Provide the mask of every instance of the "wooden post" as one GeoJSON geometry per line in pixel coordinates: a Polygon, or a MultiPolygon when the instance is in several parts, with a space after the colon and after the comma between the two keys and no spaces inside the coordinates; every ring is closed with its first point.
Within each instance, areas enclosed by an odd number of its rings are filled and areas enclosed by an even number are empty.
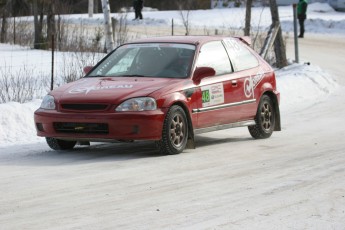
{"type": "Polygon", "coordinates": [[[298,41],[297,32],[298,34],[297,29],[297,4],[293,4],[293,8],[294,24],[294,37],[295,53],[295,62],[298,63],[299,63],[299,56],[298,41]]]}
{"type": "Polygon", "coordinates": [[[54,41],[55,41],[54,35],[53,33],[51,38],[52,50],[52,58],[51,73],[51,85],[50,89],[53,90],[54,86],[54,57],[55,45],[54,41]]]}

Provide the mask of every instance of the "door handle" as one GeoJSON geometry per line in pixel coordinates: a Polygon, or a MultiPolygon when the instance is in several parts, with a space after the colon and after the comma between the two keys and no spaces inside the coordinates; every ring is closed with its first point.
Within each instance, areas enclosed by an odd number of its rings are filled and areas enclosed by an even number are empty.
{"type": "Polygon", "coordinates": [[[232,80],[231,84],[233,88],[234,87],[237,87],[237,80],[232,80]]]}

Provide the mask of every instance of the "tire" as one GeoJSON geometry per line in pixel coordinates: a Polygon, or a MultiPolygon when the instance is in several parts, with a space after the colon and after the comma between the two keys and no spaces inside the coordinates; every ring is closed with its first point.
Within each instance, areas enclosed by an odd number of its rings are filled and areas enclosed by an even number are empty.
{"type": "Polygon", "coordinates": [[[256,139],[262,139],[269,138],[272,134],[274,130],[275,124],[276,111],[274,110],[274,106],[272,101],[270,97],[266,95],[263,95],[260,101],[255,118],[255,121],[256,125],[250,126],[248,126],[248,129],[252,137],[256,139]]]}
{"type": "Polygon", "coordinates": [[[181,153],[185,148],[187,143],[188,135],[188,124],[185,112],[180,106],[174,105],[169,110],[164,121],[162,135],[162,139],[156,142],[156,145],[161,153],[165,155],[172,155],[181,153]]]}
{"type": "Polygon", "coordinates": [[[54,150],[66,150],[73,149],[76,144],[76,141],[67,141],[53,138],[47,137],[46,136],[46,141],[49,147],[54,150]]]}

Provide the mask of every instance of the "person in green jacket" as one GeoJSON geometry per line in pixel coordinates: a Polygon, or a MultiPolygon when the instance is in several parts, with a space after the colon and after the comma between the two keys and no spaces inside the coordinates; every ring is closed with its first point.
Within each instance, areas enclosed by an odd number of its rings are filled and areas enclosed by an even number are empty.
{"type": "Polygon", "coordinates": [[[300,33],[298,37],[303,39],[305,30],[304,23],[307,17],[306,13],[307,11],[307,7],[308,5],[307,0],[299,0],[299,2],[297,6],[297,16],[299,21],[300,29],[300,33]]]}

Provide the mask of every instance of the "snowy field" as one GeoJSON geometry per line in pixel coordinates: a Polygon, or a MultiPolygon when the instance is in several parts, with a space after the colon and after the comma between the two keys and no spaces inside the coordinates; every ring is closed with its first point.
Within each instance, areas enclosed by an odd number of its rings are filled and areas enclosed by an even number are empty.
{"type": "MultiPolygon", "coordinates": [[[[221,9],[203,10],[189,11],[189,22],[192,30],[196,28],[220,28],[243,29],[245,20],[245,8],[229,8],[227,9],[221,9]]],[[[307,20],[305,25],[307,32],[327,34],[345,34],[345,13],[336,11],[326,3],[313,3],[308,6],[307,20]]],[[[119,19],[122,17],[128,19],[127,24],[138,26],[155,26],[170,27],[172,19],[174,20],[174,24],[181,27],[183,23],[181,16],[181,12],[187,17],[187,11],[144,11],[143,13],[144,19],[139,21],[131,21],[135,14],[131,12],[118,14],[112,14],[112,17],[119,19]]],[[[252,20],[251,25],[254,30],[268,28],[271,24],[271,16],[269,7],[256,7],[252,9],[252,20]]],[[[92,19],[87,16],[89,15],[67,15],[63,17],[67,22],[84,25],[91,24],[102,24],[103,20],[103,14],[95,14],[92,19]]],[[[281,6],[279,9],[279,14],[281,21],[282,27],[285,32],[293,32],[293,10],[292,6],[281,6]]]]}

